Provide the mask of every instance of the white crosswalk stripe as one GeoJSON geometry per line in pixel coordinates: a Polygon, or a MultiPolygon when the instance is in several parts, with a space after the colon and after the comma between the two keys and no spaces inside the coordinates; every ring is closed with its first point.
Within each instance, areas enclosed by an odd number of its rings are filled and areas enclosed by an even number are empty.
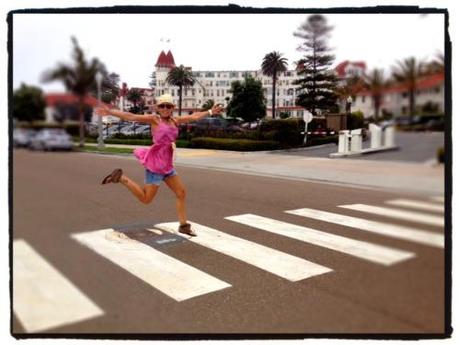
{"type": "Polygon", "coordinates": [[[73,238],[89,248],[152,286],[177,301],[183,301],[198,296],[224,289],[231,286],[231,285],[163,253],[145,244],[131,240],[116,242],[107,239],[107,234],[114,231],[111,229],[104,229],[91,232],[72,234],[73,238]]]}
{"type": "MultiPolygon", "coordinates": [[[[191,242],[198,244],[232,257],[271,273],[291,281],[297,281],[333,271],[331,269],[274,249],[231,235],[225,233],[212,228],[195,223],[189,222],[199,236],[190,238],[191,242]]],[[[171,223],[164,223],[155,225],[155,227],[169,232],[174,232],[179,227],[176,221],[171,223]]],[[[182,236],[189,237],[185,235],[178,234],[182,236]]]]}
{"type": "Polygon", "coordinates": [[[392,199],[394,200],[389,200],[384,202],[389,205],[406,207],[411,208],[436,212],[444,212],[444,206],[437,203],[432,203],[413,200],[403,199],[392,199]]]}
{"type": "Polygon", "coordinates": [[[432,199],[432,200],[437,202],[441,202],[444,203],[444,197],[442,196],[435,196],[430,198],[432,199]]]}
{"type": "Polygon", "coordinates": [[[226,217],[226,219],[266,231],[323,247],[351,255],[366,260],[376,263],[388,266],[415,257],[414,253],[382,246],[335,235],[309,228],[279,221],[273,219],[251,214],[241,215],[226,217]]]}
{"type": "Polygon", "coordinates": [[[353,210],[363,212],[394,218],[404,220],[437,226],[444,226],[444,218],[441,216],[427,215],[422,213],[402,210],[384,207],[373,206],[369,205],[361,204],[353,204],[349,205],[340,205],[339,207],[353,210]]]}
{"type": "Polygon", "coordinates": [[[303,208],[301,209],[286,211],[287,213],[314,219],[345,226],[353,229],[367,231],[381,235],[417,243],[440,248],[444,248],[444,235],[442,234],[426,231],[404,226],[380,222],[339,214],[308,208],[303,208]]]}
{"type": "Polygon", "coordinates": [[[82,292],[67,278],[48,262],[23,239],[13,240],[13,309],[15,314],[27,333],[42,332],[54,328],[79,322],[104,315],[104,311],[82,292]]]}

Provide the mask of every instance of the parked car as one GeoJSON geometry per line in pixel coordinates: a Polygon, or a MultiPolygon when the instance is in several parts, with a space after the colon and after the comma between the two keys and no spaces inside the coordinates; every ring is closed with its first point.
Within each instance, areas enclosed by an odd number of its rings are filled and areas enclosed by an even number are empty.
{"type": "Polygon", "coordinates": [[[40,130],[34,137],[29,145],[31,149],[38,150],[59,150],[57,149],[66,150],[71,150],[73,146],[72,138],[64,129],[60,128],[48,128],[40,130]]]}
{"type": "Polygon", "coordinates": [[[32,139],[36,133],[36,131],[32,129],[24,128],[15,128],[13,131],[13,143],[14,147],[27,147],[29,146],[32,139]]]}
{"type": "Polygon", "coordinates": [[[196,130],[200,130],[209,131],[218,130],[231,131],[235,132],[244,131],[243,129],[236,125],[232,124],[226,119],[219,117],[207,117],[199,120],[195,122],[187,123],[179,126],[180,128],[189,132],[192,132],[196,130]]]}
{"type": "Polygon", "coordinates": [[[243,123],[239,126],[245,129],[257,129],[260,125],[263,122],[260,120],[256,120],[258,121],[248,122],[243,123]]]}
{"type": "Polygon", "coordinates": [[[107,128],[108,127],[104,127],[103,132],[103,137],[104,139],[108,138],[112,138],[115,134],[119,133],[126,127],[131,125],[127,123],[122,124],[122,123],[118,124],[114,124],[107,128]]]}

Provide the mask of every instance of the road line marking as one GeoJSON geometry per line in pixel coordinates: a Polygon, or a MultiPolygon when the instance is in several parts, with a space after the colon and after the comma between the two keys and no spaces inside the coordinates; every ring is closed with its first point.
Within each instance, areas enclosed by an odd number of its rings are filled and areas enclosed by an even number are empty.
{"type": "Polygon", "coordinates": [[[113,229],[104,229],[96,231],[74,234],[71,236],[76,240],[110,261],[126,270],[135,276],[177,301],[182,301],[191,298],[220,290],[231,286],[231,285],[208,274],[167,255],[149,246],[134,240],[123,241],[118,243],[108,239],[105,236],[108,231],[113,231],[113,229]]]}
{"type": "Polygon", "coordinates": [[[399,250],[335,235],[323,232],[313,229],[284,222],[278,221],[273,219],[250,214],[241,215],[226,217],[226,219],[284,236],[348,254],[372,262],[389,266],[396,263],[415,257],[415,253],[399,250]]]}
{"type": "Polygon", "coordinates": [[[287,213],[315,219],[344,226],[366,231],[382,235],[417,243],[440,248],[444,248],[444,235],[442,234],[426,231],[408,227],[385,223],[344,215],[307,208],[303,208],[295,210],[285,211],[287,213]]]}
{"type": "Polygon", "coordinates": [[[358,211],[390,217],[398,219],[421,223],[431,225],[440,226],[444,226],[444,217],[439,216],[427,215],[422,213],[410,211],[405,211],[396,209],[360,204],[352,204],[350,205],[341,205],[337,207],[339,207],[358,211]]]}
{"type": "Polygon", "coordinates": [[[13,310],[27,333],[34,333],[74,323],[104,315],[104,311],[92,301],[67,278],[48,262],[24,240],[20,239],[13,241],[13,310]]]}
{"type": "MultiPolygon", "coordinates": [[[[189,222],[199,236],[190,238],[190,241],[232,257],[286,279],[292,281],[297,281],[333,271],[331,269],[292,255],[234,236],[225,233],[212,228],[195,223],[189,222]]],[[[156,224],[155,227],[167,231],[174,232],[179,227],[177,222],[170,223],[156,224]]],[[[177,233],[179,235],[186,237],[188,236],[177,233]]]]}
{"type": "Polygon", "coordinates": [[[443,213],[444,211],[444,206],[436,203],[423,202],[414,200],[402,199],[395,199],[391,200],[385,201],[385,203],[390,205],[399,206],[424,210],[443,213]]]}

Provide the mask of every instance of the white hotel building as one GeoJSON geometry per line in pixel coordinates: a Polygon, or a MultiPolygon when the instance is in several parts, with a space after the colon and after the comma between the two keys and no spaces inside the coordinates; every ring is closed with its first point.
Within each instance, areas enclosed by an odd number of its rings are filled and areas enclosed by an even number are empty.
{"type": "MultiPolygon", "coordinates": [[[[182,114],[199,110],[207,100],[212,99],[216,103],[227,104],[232,95],[230,91],[232,81],[242,81],[247,74],[262,82],[263,91],[267,102],[267,118],[273,118],[272,111],[272,78],[262,74],[261,70],[255,71],[194,71],[188,67],[196,79],[196,84],[183,90],[182,101],[182,114]]],[[[153,109],[154,99],[165,93],[170,93],[173,97],[175,104],[179,103],[178,88],[165,83],[168,73],[175,65],[174,58],[170,50],[165,54],[162,50],[155,65],[156,69],[153,74],[155,85],[153,90],[143,89],[145,105],[153,109]]],[[[276,96],[276,118],[278,118],[281,112],[289,113],[291,117],[302,117],[304,108],[295,105],[297,86],[293,82],[299,78],[295,70],[290,70],[280,74],[277,81],[276,96]]],[[[444,111],[444,78],[442,74],[425,78],[417,83],[418,88],[416,102],[419,107],[428,102],[434,103],[440,111],[444,111]]],[[[403,85],[395,85],[384,90],[381,111],[385,110],[392,113],[396,116],[406,113],[408,109],[407,87],[403,85]]],[[[363,77],[366,72],[366,62],[359,62],[343,61],[334,68],[340,83],[353,76],[363,77]]],[[[374,110],[370,93],[366,91],[361,91],[356,95],[351,106],[351,112],[361,110],[366,118],[373,116],[374,110]]],[[[345,112],[345,100],[339,100],[340,112],[345,112]]]]}
{"type": "MultiPolygon", "coordinates": [[[[263,89],[267,102],[267,117],[272,118],[271,110],[272,106],[272,78],[263,75],[261,71],[193,71],[189,68],[196,80],[194,85],[183,90],[182,101],[183,113],[199,109],[207,100],[211,99],[218,103],[227,104],[232,95],[230,92],[232,82],[237,80],[242,81],[246,75],[250,75],[256,79],[262,82],[263,89]]],[[[303,108],[299,106],[295,106],[296,86],[292,83],[298,78],[296,71],[286,71],[280,75],[277,82],[276,111],[277,117],[282,112],[288,112],[292,116],[301,117],[303,113],[303,108]]],[[[155,84],[154,93],[156,98],[165,93],[170,93],[173,97],[175,103],[178,104],[179,100],[178,93],[178,88],[167,84],[166,78],[170,69],[175,66],[174,58],[170,50],[166,55],[163,50],[157,60],[155,65],[156,69],[154,73],[155,79],[155,84]]]]}

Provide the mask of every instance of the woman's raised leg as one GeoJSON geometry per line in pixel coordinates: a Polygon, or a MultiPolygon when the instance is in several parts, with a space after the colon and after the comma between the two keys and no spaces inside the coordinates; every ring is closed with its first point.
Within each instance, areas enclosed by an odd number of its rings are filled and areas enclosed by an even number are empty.
{"type": "Polygon", "coordinates": [[[126,186],[138,199],[140,201],[145,204],[147,204],[151,202],[155,196],[158,190],[159,186],[154,184],[147,184],[142,187],[132,180],[126,176],[122,175],[119,182],[126,186]]]}

